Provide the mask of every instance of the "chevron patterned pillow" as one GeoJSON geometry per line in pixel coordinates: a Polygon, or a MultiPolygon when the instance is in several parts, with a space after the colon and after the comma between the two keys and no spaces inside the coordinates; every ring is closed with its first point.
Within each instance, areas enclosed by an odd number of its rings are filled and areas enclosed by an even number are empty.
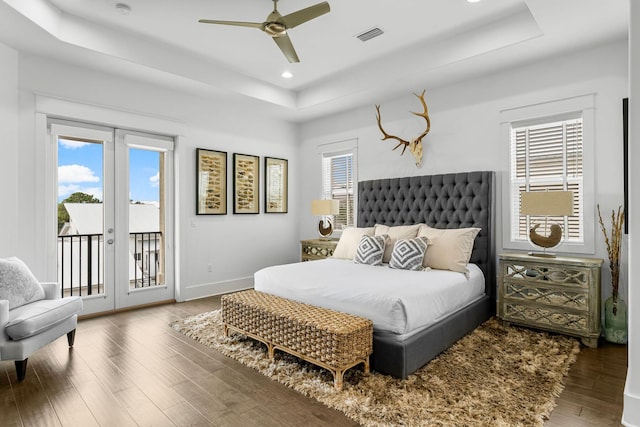
{"type": "Polygon", "coordinates": [[[427,238],[422,237],[411,239],[403,239],[397,240],[394,246],[389,264],[389,268],[417,271],[422,271],[425,269],[422,265],[423,260],[428,244],[427,238]]]}
{"type": "Polygon", "coordinates": [[[356,254],[354,258],[354,263],[361,264],[378,265],[382,265],[382,261],[386,243],[388,239],[388,235],[371,236],[363,235],[357,248],[356,254]]]}

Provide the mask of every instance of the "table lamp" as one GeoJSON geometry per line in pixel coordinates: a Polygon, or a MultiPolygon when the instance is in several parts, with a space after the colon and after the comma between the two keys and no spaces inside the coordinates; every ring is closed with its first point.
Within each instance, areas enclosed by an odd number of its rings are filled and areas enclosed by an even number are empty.
{"type": "Polygon", "coordinates": [[[335,199],[326,199],[322,200],[312,200],[311,210],[313,215],[324,217],[319,222],[318,227],[318,231],[321,237],[327,239],[330,237],[333,231],[333,225],[329,216],[338,214],[340,202],[335,199]]]}
{"type": "Polygon", "coordinates": [[[544,257],[555,257],[555,254],[546,252],[547,249],[555,247],[561,242],[563,234],[561,226],[555,223],[548,225],[548,216],[569,216],[573,215],[573,192],[569,191],[539,191],[531,192],[520,192],[520,212],[522,215],[535,216],[544,216],[544,230],[549,232],[548,236],[538,234],[536,230],[542,223],[534,223],[532,218],[529,233],[529,239],[533,246],[543,247],[543,252],[531,252],[530,255],[544,257]]]}

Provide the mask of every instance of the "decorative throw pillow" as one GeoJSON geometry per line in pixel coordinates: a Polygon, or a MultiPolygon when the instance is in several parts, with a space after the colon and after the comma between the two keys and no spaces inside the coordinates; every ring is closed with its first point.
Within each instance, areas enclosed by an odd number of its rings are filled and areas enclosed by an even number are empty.
{"type": "Polygon", "coordinates": [[[473,248],[475,238],[480,231],[480,228],[438,229],[423,225],[418,232],[418,237],[427,237],[429,248],[425,255],[422,266],[465,273],[469,273],[466,267],[470,259],[473,248]]]}
{"type": "Polygon", "coordinates": [[[397,240],[393,248],[391,258],[389,265],[390,268],[416,271],[424,271],[423,260],[427,250],[428,242],[426,237],[418,237],[414,239],[403,239],[397,240]]]}
{"type": "Polygon", "coordinates": [[[363,235],[360,241],[353,261],[358,264],[378,265],[382,265],[383,255],[385,251],[385,247],[388,239],[388,235],[374,236],[363,235]]]}
{"type": "Polygon", "coordinates": [[[26,265],[19,259],[15,257],[0,259],[0,300],[9,300],[9,309],[13,309],[32,302],[44,299],[45,295],[44,290],[41,285],[26,265]]]}
{"type": "Polygon", "coordinates": [[[383,259],[384,264],[390,261],[395,242],[400,239],[412,239],[416,237],[421,224],[408,225],[404,226],[389,226],[378,224],[376,223],[374,235],[383,235],[385,234],[389,236],[389,240],[385,252],[383,259]]]}
{"type": "Polygon", "coordinates": [[[362,228],[356,228],[353,227],[344,229],[334,251],[333,258],[350,259],[354,259],[360,240],[363,235],[374,236],[374,227],[362,228]]]}

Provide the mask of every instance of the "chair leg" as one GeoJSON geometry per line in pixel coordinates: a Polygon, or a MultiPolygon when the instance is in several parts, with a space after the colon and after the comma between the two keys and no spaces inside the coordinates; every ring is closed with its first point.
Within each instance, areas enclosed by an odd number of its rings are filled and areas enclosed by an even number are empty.
{"type": "Polygon", "coordinates": [[[18,382],[20,382],[24,380],[25,379],[27,366],[28,358],[25,359],[20,361],[16,360],[15,363],[16,373],[18,382]]]}
{"type": "Polygon", "coordinates": [[[75,338],[76,329],[73,330],[67,333],[67,336],[69,347],[73,347],[75,338]]]}

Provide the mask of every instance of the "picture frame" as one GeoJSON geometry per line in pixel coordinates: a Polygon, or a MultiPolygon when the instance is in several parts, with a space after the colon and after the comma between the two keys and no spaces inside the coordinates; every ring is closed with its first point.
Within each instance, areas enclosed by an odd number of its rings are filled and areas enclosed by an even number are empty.
{"type": "Polygon", "coordinates": [[[219,151],[201,148],[196,148],[196,215],[227,215],[227,153],[223,151],[219,151]]]}
{"type": "Polygon", "coordinates": [[[629,190],[628,177],[629,173],[628,168],[628,154],[629,150],[628,146],[629,124],[628,116],[629,110],[629,98],[623,98],[622,103],[623,127],[623,168],[624,202],[624,234],[628,234],[628,221],[629,223],[628,209],[629,203],[628,198],[629,190]]]}
{"type": "Polygon", "coordinates": [[[288,160],[279,158],[269,157],[265,157],[264,161],[265,189],[264,207],[265,213],[288,213],[288,160]]]}
{"type": "Polygon", "coordinates": [[[234,153],[233,158],[233,174],[234,178],[233,185],[233,210],[234,214],[259,214],[260,165],[258,156],[244,154],[234,153]]]}

